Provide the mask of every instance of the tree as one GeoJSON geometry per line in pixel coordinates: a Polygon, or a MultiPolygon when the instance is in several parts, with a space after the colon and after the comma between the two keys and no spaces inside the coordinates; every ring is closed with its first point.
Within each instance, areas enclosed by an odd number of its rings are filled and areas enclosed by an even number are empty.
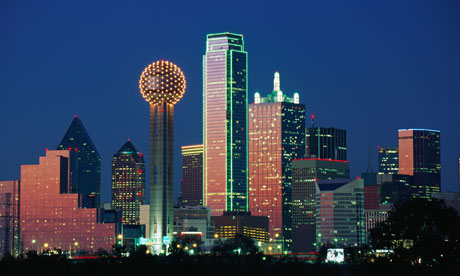
{"type": "Polygon", "coordinates": [[[236,234],[234,238],[225,240],[217,240],[215,244],[212,249],[213,254],[217,254],[226,256],[231,255],[242,255],[255,254],[259,252],[259,250],[252,238],[240,234],[236,234]]]}
{"type": "Polygon", "coordinates": [[[454,209],[446,207],[443,201],[435,199],[412,199],[401,204],[397,204],[390,213],[387,221],[378,224],[370,233],[370,237],[372,246],[379,249],[385,248],[394,250],[393,257],[394,261],[407,262],[413,264],[419,264],[428,266],[445,263],[454,263],[459,261],[460,251],[460,218],[454,209]]]}

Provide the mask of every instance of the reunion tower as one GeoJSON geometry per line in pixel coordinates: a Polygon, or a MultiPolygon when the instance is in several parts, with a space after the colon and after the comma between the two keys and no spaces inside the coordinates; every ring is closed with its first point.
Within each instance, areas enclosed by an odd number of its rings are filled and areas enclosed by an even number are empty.
{"type": "Polygon", "coordinates": [[[173,237],[173,122],[174,106],[182,97],[185,91],[186,85],[186,81],[182,70],[177,66],[169,61],[161,60],[153,63],[146,67],[142,73],[139,82],[139,88],[141,93],[144,98],[150,105],[150,172],[149,176],[150,192],[150,238],[152,238],[154,243],[151,252],[155,254],[165,252],[166,246],[173,237]]]}

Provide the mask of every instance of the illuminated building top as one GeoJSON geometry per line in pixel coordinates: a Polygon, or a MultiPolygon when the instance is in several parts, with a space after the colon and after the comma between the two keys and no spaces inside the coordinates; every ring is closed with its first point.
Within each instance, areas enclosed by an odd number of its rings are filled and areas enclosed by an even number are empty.
{"type": "Polygon", "coordinates": [[[146,67],[141,75],[139,82],[139,88],[142,95],[146,101],[153,105],[158,105],[165,102],[169,104],[175,104],[182,98],[186,88],[186,82],[185,77],[181,69],[176,65],[169,61],[161,60],[153,63],[146,67]]]}
{"type": "Polygon", "coordinates": [[[267,95],[267,97],[261,98],[260,94],[259,92],[255,92],[254,97],[255,101],[253,102],[256,104],[272,102],[286,102],[290,103],[299,104],[300,99],[299,94],[300,93],[295,92],[292,98],[288,97],[284,94],[283,93],[280,88],[280,75],[277,70],[274,75],[274,89],[272,93],[267,95]]]}

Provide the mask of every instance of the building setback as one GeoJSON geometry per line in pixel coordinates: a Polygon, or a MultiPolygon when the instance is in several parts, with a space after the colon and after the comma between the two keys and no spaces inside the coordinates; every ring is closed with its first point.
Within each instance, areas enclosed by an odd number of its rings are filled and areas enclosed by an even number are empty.
{"type": "Polygon", "coordinates": [[[413,183],[411,187],[411,196],[414,198],[430,198],[432,193],[440,192],[441,186],[441,169],[440,146],[440,131],[436,130],[420,129],[398,129],[399,155],[399,173],[405,175],[409,175],[413,176],[413,183]]]}
{"type": "Polygon", "coordinates": [[[100,206],[101,160],[101,158],[82,122],[79,117],[75,116],[71,124],[56,150],[71,150],[75,151],[76,162],[71,162],[73,175],[69,184],[70,191],[68,192],[81,194],[81,206],[91,208],[95,208],[100,206]]]}
{"type": "Polygon", "coordinates": [[[181,206],[203,206],[203,145],[191,145],[189,146],[182,146],[182,170],[181,193],[181,206]]]}
{"type": "Polygon", "coordinates": [[[317,249],[328,243],[332,244],[337,247],[356,246],[361,246],[365,241],[364,209],[363,192],[364,183],[362,179],[343,179],[341,180],[327,180],[318,182],[318,191],[316,201],[317,206],[316,227],[316,243],[317,249]]]}
{"type": "Polygon", "coordinates": [[[80,194],[68,192],[73,167],[71,164],[72,156],[76,151],[64,150],[48,150],[45,157],[40,157],[39,164],[35,165],[21,165],[20,221],[20,233],[24,252],[32,250],[39,252],[51,249],[60,249],[64,251],[78,251],[95,252],[100,248],[107,251],[112,251],[117,231],[116,223],[101,223],[100,212],[95,208],[80,208],[79,201],[80,194]]]}
{"type": "Polygon", "coordinates": [[[272,240],[278,238],[283,240],[284,250],[290,250],[292,240],[291,236],[292,226],[291,218],[292,214],[292,201],[291,190],[292,178],[291,165],[292,159],[303,157],[305,153],[305,105],[299,103],[299,94],[294,92],[294,98],[289,98],[280,90],[279,73],[275,72],[274,92],[262,99],[259,93],[255,93],[255,102],[249,106],[249,206],[251,214],[259,216],[267,216],[269,220],[269,233],[272,240]]]}
{"type": "Polygon", "coordinates": [[[349,178],[350,173],[348,161],[338,160],[324,160],[316,158],[306,158],[302,159],[294,159],[292,163],[292,213],[293,245],[293,251],[298,252],[314,251],[313,243],[316,242],[315,236],[316,214],[316,202],[317,184],[318,180],[329,180],[349,178]]]}
{"type": "Polygon", "coordinates": [[[203,158],[204,206],[211,206],[211,216],[222,215],[224,211],[241,211],[245,212],[248,210],[247,147],[247,54],[244,50],[243,35],[229,33],[207,34],[206,53],[203,57],[203,139],[204,153],[203,158]]]}
{"type": "Polygon", "coordinates": [[[343,160],[347,160],[347,149],[346,134],[346,130],[343,130],[330,127],[329,128],[319,127],[312,127],[306,129],[307,146],[307,157],[313,157],[322,159],[343,160]]]}
{"type": "Polygon", "coordinates": [[[123,225],[140,225],[140,205],[145,204],[145,164],[143,154],[137,151],[136,149],[129,139],[128,140],[113,157],[112,166],[112,207],[113,209],[122,211],[122,219],[123,225]]]}

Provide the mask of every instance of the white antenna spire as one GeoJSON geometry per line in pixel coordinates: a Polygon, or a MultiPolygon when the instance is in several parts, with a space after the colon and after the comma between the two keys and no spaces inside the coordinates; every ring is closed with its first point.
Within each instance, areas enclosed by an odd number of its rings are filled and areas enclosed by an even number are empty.
{"type": "Polygon", "coordinates": [[[280,76],[277,70],[274,75],[274,91],[280,91],[280,76]]]}

